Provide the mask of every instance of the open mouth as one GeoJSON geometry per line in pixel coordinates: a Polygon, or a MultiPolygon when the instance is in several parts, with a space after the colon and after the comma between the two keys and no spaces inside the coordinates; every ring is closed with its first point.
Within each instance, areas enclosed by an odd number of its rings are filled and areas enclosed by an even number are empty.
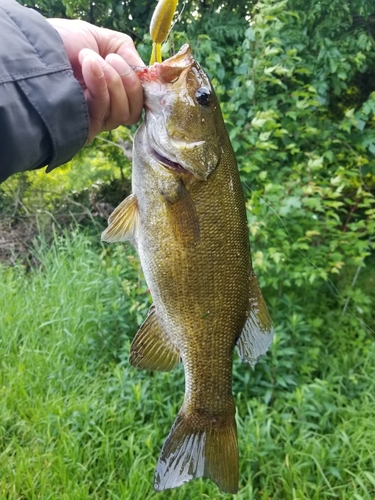
{"type": "Polygon", "coordinates": [[[174,171],[187,173],[188,171],[178,163],[171,160],[165,157],[160,154],[154,149],[153,148],[153,153],[158,162],[165,166],[167,168],[174,170],[174,171]]]}

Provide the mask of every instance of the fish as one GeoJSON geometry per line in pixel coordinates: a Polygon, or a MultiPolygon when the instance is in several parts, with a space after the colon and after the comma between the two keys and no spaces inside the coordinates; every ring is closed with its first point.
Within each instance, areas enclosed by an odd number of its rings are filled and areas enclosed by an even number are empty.
{"type": "Polygon", "coordinates": [[[112,213],[101,239],[108,242],[131,241],[137,249],[145,278],[153,300],[148,315],[135,336],[130,348],[130,363],[139,369],[170,371],[182,361],[185,374],[185,394],[182,406],[161,451],[155,472],[154,489],[158,491],[177,487],[193,479],[201,477],[209,478],[224,492],[237,493],[239,480],[239,462],[234,399],[232,393],[232,366],[235,347],[243,361],[254,365],[272,343],[273,325],[252,267],[245,201],[235,156],[223,119],[218,99],[207,75],[192,55],[189,44],[184,44],[178,53],[166,60],[137,70],[145,95],[145,118],[135,134],[133,149],[132,192],[112,213]]]}

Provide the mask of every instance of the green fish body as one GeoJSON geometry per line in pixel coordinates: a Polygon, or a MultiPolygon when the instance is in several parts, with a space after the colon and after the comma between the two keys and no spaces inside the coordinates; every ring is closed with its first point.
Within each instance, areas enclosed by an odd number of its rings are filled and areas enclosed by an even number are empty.
{"type": "Polygon", "coordinates": [[[105,241],[131,240],[138,250],[144,274],[153,298],[153,304],[131,347],[130,362],[138,368],[162,370],[170,370],[182,360],[186,379],[184,402],[160,455],[155,474],[155,490],[161,490],[176,487],[192,479],[203,476],[211,479],[225,492],[234,493],[238,491],[238,452],[232,384],[232,361],[236,345],[242,359],[253,364],[267,351],[273,336],[272,324],[252,268],[244,198],[235,157],[222,117],[219,104],[208,77],[191,55],[189,45],[184,45],[178,54],[163,62],[138,71],[144,88],[146,117],[134,138],[132,193],[111,215],[108,229],[102,234],[105,241]]]}

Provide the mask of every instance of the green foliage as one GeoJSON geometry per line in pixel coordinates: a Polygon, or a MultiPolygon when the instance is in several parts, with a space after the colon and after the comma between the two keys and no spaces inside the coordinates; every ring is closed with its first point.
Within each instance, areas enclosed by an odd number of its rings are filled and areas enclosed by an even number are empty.
{"type": "MultiPolygon", "coordinates": [[[[9,500],[21,498],[60,499],[164,499],[229,498],[208,480],[194,481],[179,489],[157,494],[153,492],[153,474],[158,454],[182,402],[183,394],[182,366],[169,373],[138,371],[128,364],[130,341],[149,308],[150,298],[134,254],[127,245],[101,246],[77,230],[73,234],[55,237],[51,244],[38,241],[35,256],[40,265],[27,271],[22,266],[0,267],[0,303],[7,306],[0,309],[2,332],[0,339],[0,497],[9,500]]],[[[326,303],[324,321],[317,316],[323,311],[321,303],[311,303],[297,295],[284,295],[283,300],[271,304],[277,332],[273,350],[252,370],[235,358],[234,391],[236,399],[241,471],[239,499],[338,498],[345,500],[373,498],[375,493],[373,444],[375,439],[373,412],[375,401],[375,351],[371,336],[358,322],[342,324],[337,330],[337,313],[326,303]]]]}
{"type": "MultiPolygon", "coordinates": [[[[97,0],[93,1],[81,0],[42,0],[38,1],[30,0],[19,0],[22,4],[37,10],[46,17],[59,17],[79,19],[104,27],[126,33],[139,42],[149,31],[151,17],[157,3],[157,0],[141,0],[134,2],[127,0],[97,0]]],[[[203,33],[207,28],[210,32],[209,26],[217,14],[228,12],[239,19],[243,19],[250,14],[255,1],[232,0],[226,3],[225,8],[220,0],[206,0],[202,2],[194,0],[189,2],[180,1],[178,16],[180,27],[185,30],[194,25],[194,30],[198,29],[197,33],[203,33]]],[[[214,21],[214,25],[221,31],[225,31],[222,24],[214,21]]]]}
{"type": "MultiPolygon", "coordinates": [[[[266,283],[279,290],[310,285],[319,279],[335,279],[345,266],[364,266],[374,247],[372,236],[375,231],[375,92],[363,96],[357,107],[345,108],[344,102],[354,76],[368,72],[375,64],[375,54],[370,33],[352,28],[352,17],[356,12],[364,15],[370,11],[372,2],[353,2],[340,9],[337,2],[317,3],[307,6],[296,1],[270,2],[258,2],[252,25],[246,30],[242,47],[238,47],[234,75],[225,75],[221,83],[230,95],[229,101],[224,103],[223,109],[230,125],[230,134],[239,162],[243,180],[249,191],[248,212],[256,267],[266,283]],[[331,103],[342,98],[343,117],[332,115],[331,103]]],[[[375,91],[375,78],[370,89],[375,91]]]]}
{"type": "Polygon", "coordinates": [[[19,2],[26,6],[31,7],[37,10],[46,17],[61,17],[66,18],[79,19],[104,27],[124,32],[141,40],[144,33],[147,32],[153,9],[156,3],[154,0],[141,0],[137,2],[124,1],[120,0],[98,0],[94,1],[80,0],[43,0],[35,2],[34,0],[22,0],[19,2]]]}
{"type": "MultiPolygon", "coordinates": [[[[246,2],[188,2],[182,18],[164,48],[165,57],[188,40],[197,59],[209,73],[221,102],[245,188],[254,265],[272,313],[276,329],[275,343],[253,371],[236,360],[234,370],[241,463],[241,499],[371,499],[375,497],[374,423],[375,357],[373,337],[375,290],[374,240],[375,228],[375,55],[374,5],[372,0],[306,2],[301,0],[246,2]]],[[[56,237],[50,246],[41,242],[35,258],[39,268],[0,268],[0,313],[1,334],[0,341],[0,498],[140,498],[227,498],[207,481],[196,481],[178,490],[156,495],[152,491],[153,471],[160,448],[181,405],[183,378],[181,369],[166,374],[139,372],[129,366],[127,359],[131,339],[151,302],[134,253],[124,246],[102,247],[76,231],[71,237],[56,237]]],[[[125,129],[104,135],[69,164],[47,176],[37,171],[11,179],[0,189],[0,211],[10,215],[54,208],[62,193],[81,192],[94,183],[130,177],[130,164],[121,151],[131,139],[132,132],[125,129]]],[[[148,23],[154,3],[90,2],[42,0],[37,6],[44,14],[75,16],[133,33],[144,61],[149,59],[148,23]]]]}

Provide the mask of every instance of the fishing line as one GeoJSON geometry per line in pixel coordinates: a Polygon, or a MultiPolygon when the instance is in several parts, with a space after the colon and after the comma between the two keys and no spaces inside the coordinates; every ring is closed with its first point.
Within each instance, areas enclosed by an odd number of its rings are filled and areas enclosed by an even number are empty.
{"type": "MultiPolygon", "coordinates": [[[[243,183],[256,198],[267,206],[273,213],[278,219],[281,223],[287,234],[290,240],[294,245],[296,242],[290,233],[286,225],[280,215],[276,212],[274,208],[270,205],[260,196],[244,181],[242,181],[243,183]]],[[[348,307],[348,297],[344,307],[345,307],[345,312],[349,312],[352,317],[356,319],[360,319],[365,327],[373,334],[375,335],[375,331],[361,319],[358,315],[354,313],[352,309],[348,307]]],[[[305,261],[306,261],[314,268],[319,271],[319,269],[306,255],[300,248],[297,248],[298,251],[305,261]]],[[[343,300],[345,299],[340,293],[332,281],[327,277],[327,281],[331,286],[334,291],[332,294],[336,293],[336,296],[343,300]]]]}
{"type": "Polygon", "coordinates": [[[182,5],[181,11],[179,11],[177,15],[175,13],[175,18],[172,24],[165,41],[167,41],[172,31],[177,23],[181,21],[182,15],[188,2],[185,0],[182,5]]]}

